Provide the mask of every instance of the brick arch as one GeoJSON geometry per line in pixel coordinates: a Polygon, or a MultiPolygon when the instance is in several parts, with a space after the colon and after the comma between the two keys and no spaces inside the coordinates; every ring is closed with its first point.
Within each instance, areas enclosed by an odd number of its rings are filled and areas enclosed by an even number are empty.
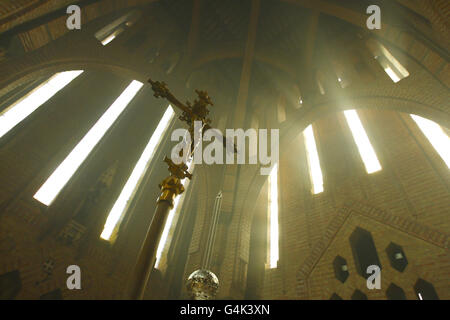
{"type": "MultiPolygon", "coordinates": [[[[450,128],[450,115],[446,112],[433,108],[433,106],[404,98],[400,98],[389,96],[362,96],[347,100],[352,107],[337,107],[339,104],[334,100],[314,105],[302,113],[280,129],[280,154],[290,150],[290,144],[294,140],[291,138],[297,136],[310,124],[329,114],[335,113],[351,109],[361,109],[365,108],[376,109],[386,109],[395,111],[415,114],[432,120],[445,127],[450,128]]],[[[248,171],[254,171],[251,178],[250,188],[246,191],[250,201],[247,201],[244,211],[251,212],[251,210],[262,186],[268,177],[260,175],[260,165],[255,165],[248,171]]]]}
{"type": "Polygon", "coordinates": [[[7,81],[7,85],[0,88],[0,96],[3,94],[8,92],[23,83],[36,78],[50,76],[58,72],[73,70],[95,70],[108,71],[144,82],[148,79],[137,70],[129,70],[126,66],[115,64],[105,63],[101,61],[82,61],[69,59],[66,61],[61,61],[45,63],[35,66],[22,72],[17,73],[7,81]]]}
{"type": "Polygon", "coordinates": [[[66,19],[67,17],[65,10],[69,5],[74,4],[80,6],[84,10],[91,10],[90,16],[84,15],[81,23],[90,22],[94,20],[117,12],[135,7],[147,5],[160,1],[158,0],[136,0],[132,1],[126,0],[116,0],[114,5],[108,4],[108,1],[96,0],[81,0],[76,3],[72,3],[68,2],[66,6],[62,6],[58,8],[56,10],[63,14],[60,16],[55,15],[55,5],[58,7],[58,0],[29,0],[29,2],[33,1],[33,3],[19,5],[15,4],[5,4],[0,13],[6,15],[0,19],[0,25],[2,31],[7,31],[21,24],[13,23],[15,19],[25,24],[31,22],[35,19],[40,17],[51,16],[45,20],[48,21],[53,22],[59,19],[66,19]]]}
{"type": "Polygon", "coordinates": [[[400,98],[389,96],[377,96],[366,96],[356,97],[346,100],[350,103],[345,106],[339,106],[339,103],[334,100],[315,105],[310,108],[301,115],[280,130],[280,152],[289,149],[289,144],[295,136],[299,134],[310,124],[316,121],[326,115],[350,109],[361,109],[365,108],[378,109],[386,109],[401,112],[415,114],[434,121],[439,124],[448,128],[450,127],[450,116],[447,112],[437,109],[430,105],[405,98],[400,98]]]}
{"type": "MultiPolygon", "coordinates": [[[[47,76],[59,71],[74,69],[82,69],[87,70],[91,69],[107,71],[123,76],[132,78],[141,81],[145,83],[149,77],[166,79],[166,77],[157,65],[142,65],[142,61],[134,60],[125,58],[127,52],[121,52],[118,54],[113,54],[109,51],[105,51],[95,38],[80,34],[74,34],[71,41],[64,39],[39,50],[29,53],[25,56],[1,63],[2,73],[0,76],[0,95],[1,95],[15,88],[25,81],[40,76],[47,76]]],[[[177,80],[175,79],[167,82],[177,84],[177,80]]]]}
{"type": "MultiPolygon", "coordinates": [[[[432,109],[430,105],[427,105],[417,101],[386,96],[387,97],[375,96],[366,96],[364,97],[356,97],[351,101],[355,102],[351,108],[336,109],[336,101],[331,101],[324,103],[315,105],[307,112],[298,118],[297,121],[292,121],[288,126],[281,128],[280,141],[280,158],[282,153],[290,150],[290,143],[294,143],[293,138],[299,134],[310,124],[328,114],[335,113],[347,109],[357,109],[364,108],[387,109],[400,112],[413,113],[434,120],[442,125],[448,126],[450,122],[450,118],[447,113],[437,110],[432,109]]],[[[247,181],[239,184],[244,187],[239,189],[245,194],[245,203],[243,203],[242,208],[239,212],[234,213],[239,216],[239,224],[244,225],[253,219],[254,209],[256,206],[256,202],[267,177],[260,175],[260,165],[248,166],[241,169],[246,171],[245,176],[247,181]]],[[[240,242],[244,240],[240,235],[240,242]]]]}
{"type": "Polygon", "coordinates": [[[118,45],[115,51],[101,45],[91,32],[73,32],[69,37],[65,36],[61,37],[45,46],[36,50],[29,52],[24,55],[6,60],[0,61],[0,68],[2,71],[0,75],[0,95],[16,87],[28,79],[31,79],[36,76],[45,76],[60,71],[75,68],[105,70],[141,81],[145,83],[149,77],[156,79],[161,79],[170,84],[171,89],[184,88],[184,85],[173,75],[168,75],[164,72],[159,64],[151,64],[141,58],[135,59],[130,59],[130,53],[125,47],[118,45]]]}
{"type": "MultiPolygon", "coordinates": [[[[448,101],[449,89],[445,82],[436,77],[436,73],[431,71],[412,54],[407,54],[404,58],[409,67],[410,76],[395,84],[386,76],[366,85],[356,85],[348,90],[342,90],[331,93],[331,97],[317,97],[316,100],[300,109],[296,115],[287,121],[280,129],[280,151],[287,148],[292,136],[296,136],[312,123],[324,115],[349,109],[370,108],[395,110],[399,112],[412,113],[430,119],[443,126],[450,128],[450,105],[448,101]]],[[[400,50],[397,45],[395,51],[400,50]]]]}
{"type": "MultiPolygon", "coordinates": [[[[393,46],[411,59],[415,59],[419,64],[439,81],[450,88],[450,80],[446,73],[450,67],[446,60],[437,53],[406,32],[391,26],[387,25],[375,35],[383,41],[389,42],[389,46],[393,46]]],[[[204,53],[191,63],[190,69],[215,61],[228,58],[241,58],[243,53],[239,50],[237,52],[235,48],[228,48],[225,50],[213,51],[204,53]]],[[[264,51],[260,52],[255,52],[255,60],[271,65],[278,69],[283,71],[291,76],[294,76],[291,66],[271,55],[264,51]]],[[[148,1],[141,0],[136,3],[128,1],[121,1],[117,9],[109,10],[103,14],[98,14],[101,10],[97,9],[95,17],[89,17],[89,23],[95,20],[104,18],[109,15],[135,7],[158,2],[158,0],[148,1]]],[[[429,15],[433,14],[439,18],[443,14],[436,11],[437,3],[440,8],[448,8],[448,5],[442,3],[443,1],[435,0],[424,9],[424,11],[428,10],[429,15]]],[[[102,4],[99,2],[87,6],[85,10],[97,8],[101,8],[102,4]]],[[[2,82],[0,76],[0,88],[3,87],[2,82]]],[[[347,22],[355,24],[354,20],[347,22]]],[[[337,17],[345,20],[345,17],[337,17]]],[[[75,42],[77,39],[73,37],[75,42]]]]}
{"type": "MultiPolygon", "coordinates": [[[[434,31],[438,34],[439,38],[449,43],[447,18],[449,14],[449,5],[447,0],[430,0],[420,2],[419,6],[425,17],[430,20],[434,31]]],[[[383,29],[373,34],[381,38],[397,44],[406,52],[410,51],[411,47],[418,46],[424,46],[419,39],[407,32],[390,25],[383,25],[383,29]]],[[[94,15],[90,14],[88,21],[103,17],[120,10],[126,10],[132,7],[147,5],[159,2],[159,0],[137,0],[133,1],[123,0],[118,0],[115,6],[111,10],[111,6],[105,5],[104,2],[100,1],[89,4],[85,9],[96,13],[94,15]],[[105,11],[105,14],[99,13],[105,11]]],[[[364,12],[356,12],[343,8],[339,11],[322,8],[324,13],[338,18],[360,28],[365,28],[365,21],[367,17],[364,12]]],[[[283,2],[296,7],[298,5],[308,8],[309,4],[299,4],[289,0],[283,2]]],[[[45,9],[41,10],[39,6],[46,2],[41,1],[38,8],[42,14],[48,13],[45,9]]],[[[432,72],[438,72],[431,66],[425,66],[432,72]]],[[[226,54],[236,56],[237,53],[232,51],[226,54]]],[[[261,60],[267,60],[263,54],[261,60]]],[[[26,5],[24,8],[19,8],[16,10],[26,9],[26,5]]],[[[426,48],[428,52],[434,49],[426,48]]],[[[440,78],[446,76],[437,74],[440,78]]],[[[413,50],[412,55],[417,55],[413,50]]],[[[277,67],[284,67],[282,64],[277,67]]],[[[34,12],[30,12],[31,17],[34,12]]]]}
{"type": "MultiPolygon", "coordinates": [[[[337,110],[335,101],[331,101],[326,103],[315,105],[311,108],[311,111],[307,112],[291,123],[287,126],[281,128],[280,141],[280,154],[289,150],[289,144],[292,143],[292,138],[300,134],[309,124],[313,123],[328,114],[335,113],[345,110],[352,109],[372,108],[373,109],[387,109],[402,112],[416,114],[432,120],[446,127],[450,127],[450,117],[447,113],[433,109],[428,105],[413,101],[391,97],[371,96],[366,97],[358,97],[352,100],[355,102],[351,107],[342,108],[337,110]],[[393,107],[394,104],[398,107],[393,107]]],[[[259,165],[254,168],[251,186],[246,193],[255,201],[262,186],[267,178],[266,176],[261,176],[259,171],[260,167],[259,165]]],[[[254,202],[252,200],[247,202],[247,206],[253,206],[254,202]]],[[[248,207],[247,212],[252,210],[248,207]]]]}

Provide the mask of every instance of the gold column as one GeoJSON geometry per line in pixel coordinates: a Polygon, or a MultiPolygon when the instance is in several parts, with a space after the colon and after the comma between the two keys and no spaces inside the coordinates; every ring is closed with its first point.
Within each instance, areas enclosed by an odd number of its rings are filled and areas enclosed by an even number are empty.
{"type": "Polygon", "coordinates": [[[171,175],[164,180],[159,186],[161,189],[161,194],[157,201],[157,206],[146,236],[139,253],[137,262],[132,273],[131,279],[129,283],[128,291],[130,299],[142,300],[150,275],[155,263],[157,250],[162,233],[169,213],[173,206],[175,197],[183,193],[185,189],[181,183],[182,179],[187,178],[191,179],[192,175],[187,170],[187,166],[183,163],[179,165],[175,165],[167,156],[164,160],[168,164],[171,175]]]}

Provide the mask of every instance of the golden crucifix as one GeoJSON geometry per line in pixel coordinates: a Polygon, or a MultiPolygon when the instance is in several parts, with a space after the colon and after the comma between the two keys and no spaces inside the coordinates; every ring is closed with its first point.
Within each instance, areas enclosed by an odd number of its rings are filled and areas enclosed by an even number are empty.
{"type": "MultiPolygon", "coordinates": [[[[129,299],[142,299],[154,265],[156,260],[157,249],[164,227],[167,217],[174,204],[174,199],[185,191],[182,181],[185,177],[191,179],[192,175],[188,171],[188,166],[183,162],[177,165],[170,159],[165,157],[164,161],[169,165],[169,169],[170,175],[159,184],[161,190],[161,194],[157,201],[157,206],[142,246],[128,286],[129,299]]],[[[213,104],[206,91],[195,90],[198,96],[192,105],[188,100],[185,105],[179,101],[169,90],[165,82],[153,81],[151,79],[147,82],[151,83],[155,98],[165,98],[174,106],[180,109],[183,112],[179,119],[187,123],[189,127],[189,133],[194,137],[194,121],[201,121],[203,130],[213,129],[210,125],[212,119],[208,118],[209,112],[208,106],[212,106],[213,104]]],[[[194,143],[191,143],[191,155],[193,154],[195,147],[194,143]]],[[[223,136],[223,143],[225,147],[227,142],[223,136]]],[[[237,151],[236,146],[234,146],[234,151],[237,151]]]]}

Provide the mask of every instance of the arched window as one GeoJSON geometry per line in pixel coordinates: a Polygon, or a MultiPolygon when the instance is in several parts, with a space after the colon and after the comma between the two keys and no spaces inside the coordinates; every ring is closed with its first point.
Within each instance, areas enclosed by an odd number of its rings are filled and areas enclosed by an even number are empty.
{"type": "Polygon", "coordinates": [[[57,73],[8,107],[2,111],[0,111],[0,138],[7,133],[35,111],[52,97],[76,78],[84,71],[82,70],[77,70],[75,71],[68,71],[57,73]]]}
{"type": "Polygon", "coordinates": [[[382,169],[377,157],[375,151],[361,122],[356,110],[348,110],[343,112],[345,116],[353,137],[358,149],[359,153],[364,164],[367,172],[369,174],[379,171],[382,169]]]}
{"type": "Polygon", "coordinates": [[[48,206],[50,205],[70,179],[108,130],[122,113],[144,84],[138,81],[133,81],[98,120],[52,174],[36,193],[34,196],[35,199],[48,206]]]}
{"type": "Polygon", "coordinates": [[[450,170],[450,138],[438,124],[430,120],[421,117],[416,115],[411,115],[412,118],[437,152],[446,164],[450,170]]]}
{"type": "Polygon", "coordinates": [[[170,105],[163,116],[131,173],[120,194],[113,206],[108,216],[103,230],[101,234],[101,238],[108,241],[113,240],[117,234],[120,224],[135,194],[141,183],[146,172],[150,165],[157,148],[159,145],[175,115],[175,113],[170,105]]]}
{"type": "Polygon", "coordinates": [[[130,27],[139,19],[140,15],[140,11],[133,11],[115,20],[111,23],[101,29],[97,33],[96,31],[95,37],[101,42],[104,47],[111,42],[128,28],[130,27]]]}
{"type": "Polygon", "coordinates": [[[390,51],[379,42],[373,39],[369,39],[367,42],[367,45],[372,52],[373,56],[379,63],[386,73],[391,79],[395,83],[396,83],[405,78],[409,76],[409,73],[403,65],[392,55],[390,51]]]}
{"type": "Polygon", "coordinates": [[[306,149],[308,165],[309,167],[310,179],[312,187],[312,193],[317,194],[323,192],[324,188],[323,187],[323,176],[316,144],[314,135],[313,126],[309,125],[304,131],[303,133],[306,149]]]}
{"type": "Polygon", "coordinates": [[[278,163],[273,168],[270,175],[268,179],[269,190],[268,194],[269,198],[268,219],[268,254],[268,268],[276,268],[278,263],[279,257],[279,245],[278,241],[279,237],[278,212],[278,163]]]}

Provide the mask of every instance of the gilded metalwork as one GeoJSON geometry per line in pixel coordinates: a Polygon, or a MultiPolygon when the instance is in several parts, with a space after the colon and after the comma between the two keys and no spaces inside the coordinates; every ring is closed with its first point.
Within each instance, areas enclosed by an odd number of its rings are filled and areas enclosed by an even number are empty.
{"type": "MultiPolygon", "coordinates": [[[[211,111],[207,108],[214,105],[211,99],[206,91],[195,90],[199,98],[195,100],[193,104],[188,101],[184,104],[179,101],[169,90],[165,82],[154,81],[150,79],[148,81],[152,86],[154,92],[154,96],[158,98],[165,98],[174,106],[180,109],[183,113],[179,117],[180,120],[187,123],[189,128],[189,132],[193,138],[194,136],[194,121],[202,121],[202,132],[211,129],[211,120],[208,116],[211,111]]],[[[223,137],[223,145],[226,147],[227,142],[225,137],[223,137]]],[[[192,143],[191,148],[191,152],[193,152],[195,146],[192,143]]],[[[238,152],[236,146],[234,146],[234,152],[238,152]]]]}
{"type": "MultiPolygon", "coordinates": [[[[194,123],[199,120],[202,124],[201,131],[211,129],[211,120],[208,116],[210,112],[208,107],[213,105],[212,101],[207,92],[196,90],[198,97],[193,104],[188,101],[184,104],[174,97],[169,90],[166,83],[149,80],[150,85],[151,83],[155,98],[165,98],[174,106],[181,109],[182,113],[179,117],[180,120],[187,123],[189,128],[189,132],[194,138],[194,123]]],[[[161,194],[158,199],[158,203],[162,201],[168,202],[173,209],[173,206],[175,197],[181,194],[185,191],[182,180],[186,178],[192,179],[192,175],[188,171],[188,166],[184,163],[176,164],[170,159],[165,157],[164,161],[169,165],[170,176],[163,180],[159,185],[161,189],[161,194]]],[[[199,300],[209,300],[215,298],[219,285],[219,281],[216,275],[210,271],[205,269],[200,269],[191,274],[187,282],[187,289],[192,299],[199,300]]],[[[140,285],[140,296],[142,296],[143,289],[146,285],[140,285]]],[[[195,148],[194,142],[191,145],[191,156],[195,148]]],[[[223,143],[226,148],[227,143],[226,138],[223,136],[223,143]]],[[[236,145],[233,150],[237,152],[236,145]]]]}
{"type": "Polygon", "coordinates": [[[162,201],[166,201],[170,203],[171,207],[173,207],[174,198],[181,194],[185,191],[182,180],[186,178],[191,179],[193,175],[188,172],[188,168],[186,164],[182,163],[178,165],[174,163],[171,159],[165,157],[164,161],[169,165],[170,176],[163,180],[159,185],[162,192],[159,198],[158,197],[158,202],[162,201]]]}
{"type": "MultiPolygon", "coordinates": [[[[195,90],[199,98],[195,100],[193,104],[188,101],[184,104],[179,101],[170,91],[166,83],[149,79],[148,82],[152,85],[152,89],[156,98],[165,98],[174,106],[179,108],[183,113],[179,117],[180,120],[187,123],[189,127],[189,132],[193,138],[194,134],[194,121],[202,121],[202,131],[205,130],[211,129],[211,120],[208,116],[210,112],[207,106],[212,106],[213,102],[206,91],[195,90]]],[[[184,192],[184,188],[181,182],[182,179],[187,178],[191,179],[192,175],[187,170],[187,165],[183,163],[179,165],[175,165],[171,160],[166,157],[164,160],[169,166],[170,176],[165,179],[159,186],[162,192],[157,202],[164,201],[168,201],[173,206],[174,197],[184,192]]],[[[195,146],[191,143],[191,153],[193,153],[195,146]]],[[[226,140],[223,136],[223,143],[226,147],[226,140]]],[[[234,146],[234,151],[237,152],[236,146],[234,146]]]]}
{"type": "Polygon", "coordinates": [[[153,81],[149,78],[149,82],[152,86],[154,92],[154,96],[158,98],[162,97],[168,100],[174,106],[182,110],[182,114],[179,118],[180,120],[185,122],[188,124],[189,128],[193,128],[194,121],[201,121],[204,126],[210,124],[211,120],[208,116],[210,112],[207,106],[212,106],[213,102],[206,91],[195,90],[199,98],[195,100],[193,104],[187,100],[186,104],[181,103],[169,90],[166,83],[157,81],[153,81]]]}

